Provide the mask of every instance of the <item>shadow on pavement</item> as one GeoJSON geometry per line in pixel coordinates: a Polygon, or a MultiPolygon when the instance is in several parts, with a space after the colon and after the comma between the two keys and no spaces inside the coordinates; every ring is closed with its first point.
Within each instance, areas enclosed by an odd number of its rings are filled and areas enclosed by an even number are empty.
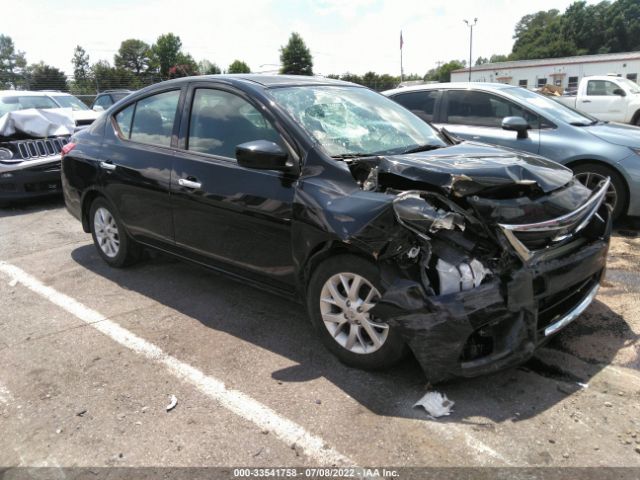
{"type": "MultiPolygon", "coordinates": [[[[305,382],[320,377],[326,378],[369,410],[380,415],[420,419],[427,419],[425,412],[412,406],[427,390],[427,382],[416,361],[412,357],[392,369],[380,372],[367,372],[344,366],[324,348],[314,331],[302,305],[242,284],[200,267],[159,255],[128,269],[112,269],[103,262],[92,245],[86,245],[73,250],[72,257],[78,264],[126,289],[134,291],[196,320],[208,327],[223,332],[292,360],[297,365],[272,372],[272,378],[284,382],[305,382]]],[[[469,417],[481,417],[497,422],[529,418],[553,406],[581,388],[576,382],[588,383],[591,377],[611,362],[617,351],[634,335],[624,319],[597,300],[583,315],[596,315],[603,320],[584,324],[584,316],[562,332],[526,366],[475,379],[462,379],[438,385],[436,389],[447,394],[456,404],[454,414],[438,421],[475,423],[480,428],[490,425],[469,417]],[[550,352],[565,353],[561,340],[568,335],[579,344],[580,337],[588,334],[592,340],[599,335],[608,337],[608,348],[598,350],[597,356],[576,360],[589,367],[569,374],[559,366],[556,371],[547,364],[545,357],[550,352]]]]}
{"type": "Polygon", "coordinates": [[[19,202],[15,202],[5,207],[0,207],[0,218],[16,216],[39,211],[43,211],[56,209],[64,207],[64,201],[62,195],[58,194],[54,194],[54,195],[25,200],[19,202]]]}

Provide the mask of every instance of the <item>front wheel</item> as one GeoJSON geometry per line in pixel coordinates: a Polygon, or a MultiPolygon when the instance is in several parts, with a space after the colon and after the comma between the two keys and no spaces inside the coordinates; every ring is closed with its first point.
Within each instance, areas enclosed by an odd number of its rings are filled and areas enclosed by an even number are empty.
{"type": "Polygon", "coordinates": [[[99,197],[92,202],[90,210],[90,216],[91,230],[94,243],[100,255],[107,264],[114,267],[123,267],[131,264],[139,259],[141,249],[139,245],[126,234],[114,208],[105,198],[99,197]]]}
{"type": "Polygon", "coordinates": [[[339,255],[324,262],[315,271],[308,285],[307,304],[310,317],[325,346],[345,364],[364,369],[378,369],[390,367],[404,357],[407,348],[398,331],[373,316],[369,313],[380,298],[382,291],[377,267],[373,263],[354,255],[339,255]]]}
{"type": "Polygon", "coordinates": [[[576,179],[588,188],[594,190],[608,177],[610,176],[611,182],[605,198],[605,203],[611,208],[613,221],[619,218],[625,213],[626,206],[628,202],[628,195],[626,189],[624,180],[620,174],[611,168],[605,165],[594,163],[585,163],[577,166],[573,169],[576,179]]]}

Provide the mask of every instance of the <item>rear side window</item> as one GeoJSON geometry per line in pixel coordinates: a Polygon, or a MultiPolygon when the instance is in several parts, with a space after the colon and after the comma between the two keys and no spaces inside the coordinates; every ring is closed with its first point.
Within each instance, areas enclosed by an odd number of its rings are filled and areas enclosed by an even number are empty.
{"type": "Polygon", "coordinates": [[[116,114],[115,119],[121,134],[124,138],[129,139],[131,130],[131,124],[133,117],[133,113],[135,108],[135,104],[133,104],[128,107],[122,110],[116,114]]]}
{"type": "Polygon", "coordinates": [[[397,102],[425,121],[433,122],[436,104],[441,95],[441,91],[434,90],[430,91],[411,92],[394,96],[393,100],[397,102]]]}
{"type": "Polygon", "coordinates": [[[235,150],[237,145],[254,140],[266,140],[274,142],[282,146],[282,142],[277,132],[258,110],[249,103],[236,95],[224,91],[209,89],[196,89],[191,112],[188,142],[187,148],[193,151],[231,158],[235,158],[235,150]]]}
{"type": "MultiPolygon", "coordinates": [[[[144,98],[136,103],[129,138],[133,141],[149,144],[163,146],[170,146],[172,133],[180,94],[180,90],[175,90],[154,95],[144,98]]],[[[116,114],[116,121],[120,127],[118,117],[122,114],[124,114],[123,122],[126,126],[126,112],[131,106],[116,114]]],[[[126,137],[125,130],[121,128],[122,133],[126,137]]]]}
{"type": "Polygon", "coordinates": [[[525,118],[531,127],[535,129],[540,128],[539,117],[514,103],[500,97],[483,92],[456,90],[448,91],[447,123],[500,128],[504,117],[517,116],[525,118]]]}

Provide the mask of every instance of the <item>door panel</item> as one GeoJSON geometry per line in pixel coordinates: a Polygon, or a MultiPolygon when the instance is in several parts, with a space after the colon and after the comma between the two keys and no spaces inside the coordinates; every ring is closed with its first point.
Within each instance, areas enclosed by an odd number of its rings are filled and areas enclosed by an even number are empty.
{"type": "Polygon", "coordinates": [[[193,103],[192,115],[188,112],[191,134],[185,132],[185,148],[174,158],[171,186],[176,245],[196,260],[215,264],[223,262],[225,268],[244,275],[249,274],[263,280],[270,279],[285,287],[294,284],[291,244],[291,223],[294,179],[281,172],[245,169],[228,157],[238,143],[259,139],[278,140],[277,134],[260,113],[247,102],[232,93],[219,90],[199,88],[190,91],[188,104],[193,103]],[[188,151],[189,145],[197,151],[188,151]]]}
{"type": "Polygon", "coordinates": [[[538,116],[514,103],[501,97],[485,92],[465,90],[450,90],[446,93],[442,122],[439,126],[466,140],[482,142],[534,153],[539,153],[539,124],[540,120],[538,116]],[[503,130],[501,127],[502,119],[508,116],[520,116],[526,119],[533,128],[528,130],[528,138],[518,140],[516,132],[503,130]]]}
{"type": "Polygon", "coordinates": [[[128,231],[134,238],[153,245],[162,246],[173,243],[173,227],[169,195],[171,171],[174,151],[170,146],[181,90],[174,90],[145,98],[123,109],[114,116],[113,127],[107,126],[111,131],[106,135],[105,148],[106,160],[101,163],[104,190],[115,206],[128,231]],[[138,141],[130,141],[132,137],[138,141]]]}

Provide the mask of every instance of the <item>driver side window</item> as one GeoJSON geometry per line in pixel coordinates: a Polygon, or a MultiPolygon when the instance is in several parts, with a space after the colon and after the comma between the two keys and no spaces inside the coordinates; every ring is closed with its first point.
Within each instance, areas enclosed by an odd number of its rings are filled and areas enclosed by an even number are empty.
{"type": "Polygon", "coordinates": [[[245,100],[234,94],[219,90],[202,88],[196,90],[191,108],[187,149],[192,151],[235,159],[236,146],[243,143],[256,140],[265,140],[274,142],[284,148],[283,144],[278,133],[259,111],[245,100]]]}

